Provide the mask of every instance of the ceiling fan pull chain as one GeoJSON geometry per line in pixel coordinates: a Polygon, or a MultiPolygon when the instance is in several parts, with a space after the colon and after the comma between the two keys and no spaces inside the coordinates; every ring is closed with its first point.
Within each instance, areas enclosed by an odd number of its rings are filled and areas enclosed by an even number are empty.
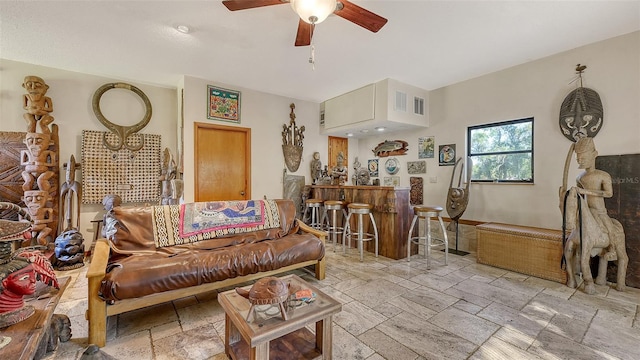
{"type": "Polygon", "coordinates": [[[315,22],[311,22],[310,42],[310,55],[309,62],[312,66],[312,70],[315,70],[315,47],[313,37],[312,35],[315,29],[315,22]]]}

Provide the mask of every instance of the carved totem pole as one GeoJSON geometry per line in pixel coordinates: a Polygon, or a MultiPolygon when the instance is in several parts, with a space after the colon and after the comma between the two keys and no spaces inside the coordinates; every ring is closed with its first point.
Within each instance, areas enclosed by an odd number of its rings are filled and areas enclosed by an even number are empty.
{"type": "Polygon", "coordinates": [[[26,208],[33,221],[32,238],[40,245],[47,246],[51,243],[54,236],[57,222],[57,210],[54,210],[54,200],[50,193],[57,194],[58,187],[57,180],[54,176],[58,165],[57,153],[58,139],[58,130],[55,124],[48,128],[54,119],[50,114],[53,110],[51,99],[45,95],[49,87],[42,78],[35,76],[25,76],[23,86],[27,91],[23,98],[23,107],[27,111],[23,116],[27,124],[27,132],[24,142],[27,148],[20,153],[21,164],[24,168],[22,175],[24,182],[22,188],[24,192],[23,198],[26,208]],[[35,129],[38,124],[39,132],[35,129]]]}

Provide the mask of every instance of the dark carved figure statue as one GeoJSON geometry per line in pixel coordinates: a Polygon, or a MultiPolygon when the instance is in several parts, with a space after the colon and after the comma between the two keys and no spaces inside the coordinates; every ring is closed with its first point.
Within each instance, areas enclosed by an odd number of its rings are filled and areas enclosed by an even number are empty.
{"type": "Polygon", "coordinates": [[[81,267],[84,265],[84,240],[82,234],[77,231],[77,229],[71,229],[63,232],[56,238],[54,251],[57,260],[55,265],[58,270],[69,270],[81,267]]]}

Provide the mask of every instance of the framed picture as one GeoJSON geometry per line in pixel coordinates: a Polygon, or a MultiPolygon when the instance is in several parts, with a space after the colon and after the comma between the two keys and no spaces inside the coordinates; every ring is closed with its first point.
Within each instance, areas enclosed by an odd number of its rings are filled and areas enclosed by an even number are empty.
{"type": "Polygon", "coordinates": [[[456,153],[456,144],[450,144],[448,145],[439,145],[439,166],[451,166],[455,165],[456,153]]]}
{"type": "Polygon", "coordinates": [[[427,161],[424,160],[420,161],[411,161],[407,162],[407,169],[409,174],[425,174],[426,172],[426,162],[427,161]]]}
{"type": "Polygon", "coordinates": [[[222,120],[236,123],[240,123],[240,92],[208,85],[208,106],[207,119],[222,120]]]}
{"type": "Polygon", "coordinates": [[[431,136],[427,137],[420,137],[418,140],[418,158],[422,159],[423,158],[434,158],[435,137],[431,136]]]}
{"type": "Polygon", "coordinates": [[[400,177],[398,176],[385,176],[387,177],[383,177],[383,186],[389,186],[398,187],[400,184],[400,177]]]}
{"type": "Polygon", "coordinates": [[[378,167],[378,159],[371,159],[369,160],[368,161],[368,168],[370,176],[371,177],[377,177],[379,176],[378,167]]]}

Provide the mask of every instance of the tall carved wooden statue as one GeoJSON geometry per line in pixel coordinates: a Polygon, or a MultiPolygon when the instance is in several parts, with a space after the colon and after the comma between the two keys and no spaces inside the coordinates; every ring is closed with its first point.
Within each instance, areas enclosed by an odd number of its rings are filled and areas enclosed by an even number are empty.
{"type": "Polygon", "coordinates": [[[24,168],[22,175],[24,182],[22,188],[24,192],[23,198],[26,208],[33,221],[32,243],[36,242],[40,245],[48,246],[56,235],[57,221],[57,192],[58,187],[56,171],[58,164],[57,152],[58,144],[58,130],[56,125],[48,126],[55,120],[50,114],[53,110],[52,100],[45,95],[49,87],[42,78],[35,76],[26,76],[23,85],[27,92],[23,97],[23,106],[26,111],[23,116],[27,125],[27,131],[24,141],[27,149],[20,152],[21,164],[24,168]]]}

